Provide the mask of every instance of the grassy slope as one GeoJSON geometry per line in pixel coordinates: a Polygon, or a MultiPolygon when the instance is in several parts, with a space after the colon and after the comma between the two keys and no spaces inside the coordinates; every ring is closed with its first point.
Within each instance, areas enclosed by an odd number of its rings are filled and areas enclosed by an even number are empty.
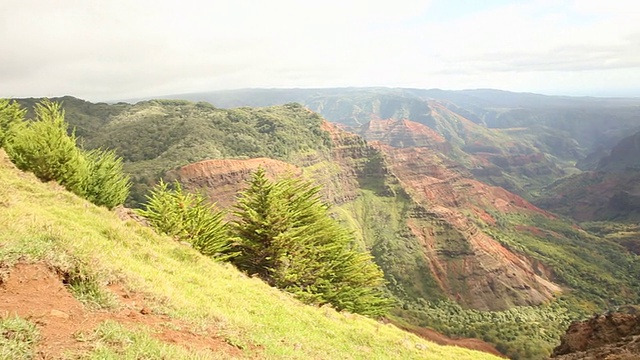
{"type": "MultiPolygon", "coordinates": [[[[121,281],[132,290],[143,292],[153,299],[151,305],[156,310],[184,320],[198,327],[213,324],[228,342],[241,346],[248,357],[316,359],[398,358],[409,359],[490,359],[494,356],[454,347],[444,347],[429,343],[393,327],[359,316],[337,313],[330,309],[305,306],[256,279],[248,278],[230,266],[216,263],[165,237],[158,236],[135,222],[121,222],[115,214],[89,204],[52,184],[42,184],[31,175],[19,173],[8,161],[4,152],[0,151],[0,226],[0,263],[10,265],[19,261],[44,261],[63,271],[88,273],[96,278],[99,283],[121,281]]],[[[145,337],[132,336],[133,343],[145,337]]],[[[215,358],[200,354],[201,358],[215,358]]]]}

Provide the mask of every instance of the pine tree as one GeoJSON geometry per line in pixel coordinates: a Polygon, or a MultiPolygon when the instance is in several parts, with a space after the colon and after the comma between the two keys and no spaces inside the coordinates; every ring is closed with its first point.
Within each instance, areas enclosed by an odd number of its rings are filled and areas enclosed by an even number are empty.
{"type": "Polygon", "coordinates": [[[319,194],[320,188],[309,182],[291,178],[273,182],[267,179],[264,169],[258,169],[250,179],[248,189],[241,193],[234,213],[236,218],[232,226],[234,233],[239,239],[241,255],[234,260],[238,267],[252,274],[256,274],[272,285],[290,292],[307,303],[323,304],[330,303],[337,309],[371,315],[382,315],[389,309],[391,302],[383,296],[381,289],[384,282],[381,270],[373,263],[371,256],[353,249],[354,236],[331,217],[328,205],[322,201],[319,194]]]}

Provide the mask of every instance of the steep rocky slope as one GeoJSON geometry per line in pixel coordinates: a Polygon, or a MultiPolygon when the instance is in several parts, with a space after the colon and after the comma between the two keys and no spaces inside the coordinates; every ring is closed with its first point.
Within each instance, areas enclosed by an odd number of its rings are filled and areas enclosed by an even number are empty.
{"type": "Polygon", "coordinates": [[[502,189],[486,185],[463,175],[454,164],[442,160],[431,150],[424,148],[395,149],[387,146],[378,146],[384,154],[390,169],[410,195],[416,204],[414,212],[407,222],[412,234],[419,239],[431,271],[435,276],[440,287],[463,304],[478,309],[503,309],[518,305],[535,305],[550,299],[554,293],[561,293],[561,288],[546,277],[546,273],[537,268],[532,259],[509,250],[481,229],[478,224],[490,224],[495,221],[488,212],[540,213],[544,216],[551,216],[521,198],[502,189]]]}
{"type": "Polygon", "coordinates": [[[421,124],[405,119],[396,120],[394,119],[388,119],[384,120],[372,120],[356,128],[354,131],[369,141],[379,141],[395,147],[423,147],[435,148],[443,152],[449,152],[450,146],[442,135],[430,128],[421,124]]]}
{"type": "Polygon", "coordinates": [[[442,154],[454,162],[465,167],[476,177],[481,180],[527,197],[531,196],[543,185],[563,175],[564,171],[543,152],[535,146],[536,142],[522,129],[487,129],[452,111],[439,102],[429,100],[426,114],[419,122],[403,119],[372,120],[352,130],[370,141],[379,141],[394,147],[427,147],[442,154]]]}

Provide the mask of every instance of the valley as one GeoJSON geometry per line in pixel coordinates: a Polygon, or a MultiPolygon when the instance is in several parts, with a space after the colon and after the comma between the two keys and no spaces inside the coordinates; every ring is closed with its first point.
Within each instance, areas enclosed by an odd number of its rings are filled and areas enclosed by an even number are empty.
{"type": "MultiPolygon", "coordinates": [[[[204,194],[221,209],[229,209],[251,172],[262,167],[273,180],[287,175],[309,179],[322,186],[322,198],[332,205],[332,215],[355,234],[358,249],[370,251],[385,277],[387,290],[397,303],[389,316],[393,321],[433,329],[450,336],[476,338],[489,342],[510,358],[536,359],[549,355],[569,323],[586,315],[640,302],[640,259],[638,255],[638,204],[637,173],[638,135],[630,135],[640,131],[640,100],[552,97],[485,90],[459,91],[371,88],[242,90],[175,96],[181,100],[147,100],[135,103],[96,104],[70,97],[60,99],[83,147],[114,149],[124,160],[124,170],[132,175],[133,187],[127,206],[138,207],[157,180],[178,181],[188,190],[204,194]]],[[[30,109],[37,99],[20,99],[20,103],[30,109]]]]}

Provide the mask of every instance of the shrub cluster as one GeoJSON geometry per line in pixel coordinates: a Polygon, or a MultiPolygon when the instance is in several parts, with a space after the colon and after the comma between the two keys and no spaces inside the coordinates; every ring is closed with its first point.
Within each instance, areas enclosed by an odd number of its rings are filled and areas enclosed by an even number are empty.
{"type": "Polygon", "coordinates": [[[5,100],[0,101],[0,142],[13,162],[20,170],[33,172],[42,181],[56,181],[70,191],[89,200],[97,205],[112,208],[123,203],[127,197],[131,184],[128,176],[122,172],[122,160],[114,152],[97,149],[88,151],[79,148],[74,131],[68,132],[68,126],[64,119],[64,112],[59,104],[45,99],[34,107],[36,117],[34,121],[24,121],[25,112],[15,103],[10,103],[5,100]]]}
{"type": "Polygon", "coordinates": [[[258,169],[248,183],[248,188],[240,194],[233,214],[235,219],[229,224],[223,222],[224,214],[212,208],[201,195],[186,194],[177,182],[174,190],[169,190],[166,184],[162,182],[152,191],[145,206],[139,213],[147,218],[157,230],[188,242],[208,256],[230,259],[237,267],[251,275],[257,275],[271,285],[292,293],[303,302],[320,305],[330,304],[337,309],[374,316],[386,314],[393,302],[385,297],[382,291],[384,281],[382,272],[368,254],[353,249],[354,236],[329,215],[329,206],[321,201],[318,187],[306,181],[290,178],[274,182],[267,179],[263,169],[258,169]]]}
{"type": "Polygon", "coordinates": [[[179,241],[184,241],[203,254],[221,260],[226,260],[234,256],[231,247],[230,236],[227,223],[223,221],[225,213],[216,210],[214,205],[209,204],[203,195],[185,192],[178,181],[174,183],[174,189],[170,189],[166,183],[162,181],[147,196],[147,202],[144,209],[137,210],[138,213],[148,219],[150,223],[157,231],[174,237],[179,241]]]}

